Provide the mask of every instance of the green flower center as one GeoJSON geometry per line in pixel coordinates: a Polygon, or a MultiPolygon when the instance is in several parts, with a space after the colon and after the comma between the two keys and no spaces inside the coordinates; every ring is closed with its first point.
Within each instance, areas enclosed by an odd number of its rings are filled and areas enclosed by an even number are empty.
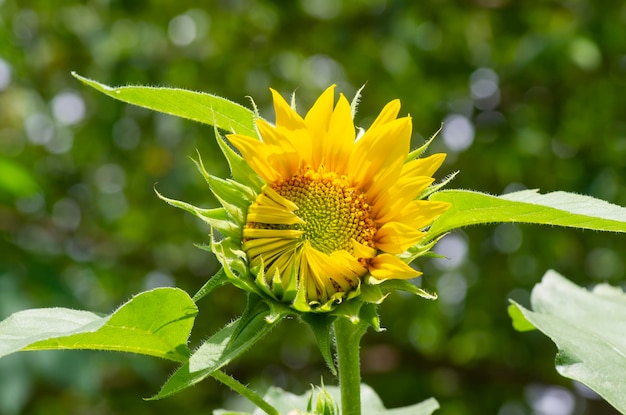
{"type": "Polygon", "coordinates": [[[291,225],[290,228],[304,231],[302,238],[307,239],[314,248],[327,254],[340,250],[353,251],[352,243],[353,239],[366,246],[375,247],[373,240],[376,230],[376,226],[370,215],[371,208],[367,202],[367,195],[358,189],[350,186],[346,177],[342,177],[333,172],[327,172],[321,167],[317,172],[309,168],[287,180],[272,184],[272,188],[282,196],[295,204],[298,208],[294,213],[303,220],[304,224],[291,225]]]}

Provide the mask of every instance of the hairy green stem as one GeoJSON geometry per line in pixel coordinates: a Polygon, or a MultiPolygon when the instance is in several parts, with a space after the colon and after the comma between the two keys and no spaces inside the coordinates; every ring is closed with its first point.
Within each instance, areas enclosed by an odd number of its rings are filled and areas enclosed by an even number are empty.
{"type": "Polygon", "coordinates": [[[339,384],[341,396],[341,415],[361,415],[361,389],[360,366],[360,341],[367,328],[367,324],[361,322],[354,324],[346,318],[340,317],[333,322],[339,377],[339,384]]]}
{"type": "Polygon", "coordinates": [[[217,370],[211,373],[212,377],[224,384],[237,393],[250,401],[267,414],[270,415],[280,415],[279,412],[261,397],[252,390],[230,376],[219,370],[217,370]]]}

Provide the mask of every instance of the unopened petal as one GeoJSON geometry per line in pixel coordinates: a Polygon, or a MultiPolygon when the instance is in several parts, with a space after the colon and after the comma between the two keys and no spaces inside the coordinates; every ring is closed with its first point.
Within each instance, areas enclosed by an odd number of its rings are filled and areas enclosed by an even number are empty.
{"type": "Polygon", "coordinates": [[[380,281],[391,279],[410,279],[421,275],[421,272],[415,270],[396,256],[389,254],[381,254],[371,260],[369,268],[371,276],[380,281]]]}

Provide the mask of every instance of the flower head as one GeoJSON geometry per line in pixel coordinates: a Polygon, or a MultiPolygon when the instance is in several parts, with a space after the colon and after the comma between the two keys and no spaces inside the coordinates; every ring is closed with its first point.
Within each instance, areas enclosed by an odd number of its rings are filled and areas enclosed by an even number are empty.
{"type": "Polygon", "coordinates": [[[241,237],[241,247],[245,253],[249,269],[265,293],[301,311],[329,311],[337,304],[358,295],[363,284],[376,284],[389,279],[408,279],[421,274],[406,263],[407,251],[418,246],[425,234],[424,230],[449,207],[448,203],[420,200],[434,180],[432,176],[445,159],[444,153],[416,159],[410,157],[411,117],[399,117],[400,101],[395,100],[386,105],[368,130],[357,138],[350,104],[342,94],[335,106],[334,85],[319,97],[303,119],[276,91],[272,90],[276,118],[275,126],[260,118],[256,123],[260,139],[240,134],[226,136],[263,183],[248,207],[241,237]]]}

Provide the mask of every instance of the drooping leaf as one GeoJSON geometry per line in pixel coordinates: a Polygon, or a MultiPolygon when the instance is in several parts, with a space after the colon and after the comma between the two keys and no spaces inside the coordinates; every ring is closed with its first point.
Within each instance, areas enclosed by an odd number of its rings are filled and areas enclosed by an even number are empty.
{"type": "MultiPolygon", "coordinates": [[[[402,408],[386,409],[383,403],[374,390],[366,384],[361,384],[361,397],[362,407],[367,409],[363,411],[363,415],[431,415],[439,408],[439,404],[434,398],[430,398],[420,403],[402,408]]],[[[271,387],[263,398],[274,407],[282,414],[305,413],[312,392],[307,392],[301,395],[296,395],[276,387],[271,387]]],[[[233,414],[242,415],[262,415],[265,413],[258,409],[251,412],[235,412],[222,409],[218,409],[213,412],[214,415],[229,415],[233,414]]],[[[335,386],[323,386],[324,390],[338,403],[340,402],[340,389],[335,386]]],[[[316,395],[320,391],[315,391],[316,395]]]]}
{"type": "Polygon", "coordinates": [[[620,411],[626,414],[626,295],[621,289],[602,284],[589,291],[577,286],[554,271],[547,271],[541,282],[534,287],[531,296],[532,312],[513,302],[510,313],[514,320],[514,327],[528,330],[530,323],[552,339],[558,347],[558,353],[556,357],[556,368],[561,375],[581,382],[597,392],[620,411]]]}
{"type": "Polygon", "coordinates": [[[34,350],[87,349],[129,352],[153,356],[180,362],[186,361],[190,354],[186,344],[198,309],[184,290],[172,288],[158,288],[138,294],[110,315],[103,317],[90,312],[59,308],[34,309],[17,312],[0,323],[0,357],[17,351],[34,350]]]}
{"type": "Polygon", "coordinates": [[[554,192],[546,194],[540,194],[535,190],[526,190],[507,194],[500,196],[493,196],[477,192],[462,190],[444,190],[430,196],[430,200],[450,202],[452,206],[434,222],[428,233],[428,239],[432,239],[451,230],[471,225],[479,224],[502,223],[506,222],[543,224],[597,230],[619,232],[626,232],[626,208],[587,196],[563,192],[554,192]]]}
{"type": "Polygon", "coordinates": [[[252,111],[238,104],[221,97],[205,93],[198,92],[175,88],[166,88],[138,86],[111,87],[81,76],[75,73],[71,74],[85,84],[109,96],[121,101],[164,113],[169,114],[215,126],[223,130],[247,135],[253,137],[258,137],[254,124],[254,115],[252,111]]]}

